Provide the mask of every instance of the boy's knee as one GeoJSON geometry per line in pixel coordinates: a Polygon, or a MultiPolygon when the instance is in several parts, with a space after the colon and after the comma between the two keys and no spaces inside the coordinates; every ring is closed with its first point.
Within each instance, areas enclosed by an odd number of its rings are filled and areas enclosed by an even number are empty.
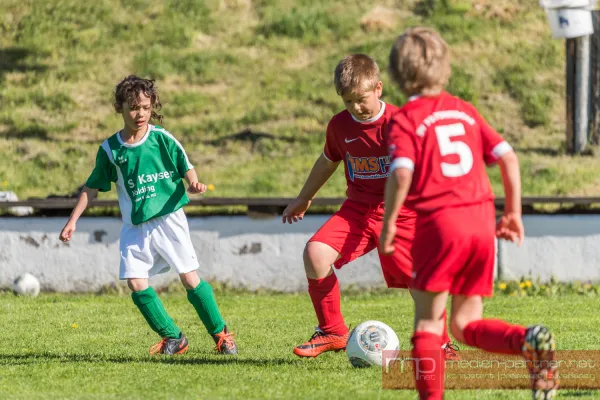
{"type": "Polygon", "coordinates": [[[317,242],[308,242],[304,248],[303,257],[305,269],[308,278],[315,279],[320,279],[328,276],[331,270],[331,266],[335,260],[332,261],[327,253],[327,248],[322,247],[327,246],[317,242]]]}
{"type": "Polygon", "coordinates": [[[149,287],[147,279],[133,278],[127,280],[127,284],[131,291],[135,292],[139,292],[145,290],[149,287]]]}
{"type": "Polygon", "coordinates": [[[200,282],[200,279],[196,271],[192,271],[192,272],[180,274],[180,279],[184,287],[188,290],[196,288],[200,282]]]}
{"type": "Polygon", "coordinates": [[[453,337],[460,342],[465,343],[464,330],[471,320],[459,316],[455,317],[453,316],[450,323],[450,330],[453,337]]]}

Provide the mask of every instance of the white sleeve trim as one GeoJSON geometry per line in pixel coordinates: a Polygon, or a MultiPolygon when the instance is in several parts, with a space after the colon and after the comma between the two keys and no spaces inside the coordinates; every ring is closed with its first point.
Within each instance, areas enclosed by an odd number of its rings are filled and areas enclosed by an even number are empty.
{"type": "Polygon", "coordinates": [[[495,159],[498,159],[504,155],[512,151],[513,151],[513,149],[511,145],[508,142],[504,141],[498,144],[492,149],[491,154],[495,159]]]}
{"type": "Polygon", "coordinates": [[[324,158],[330,162],[334,163],[334,161],[330,160],[325,154],[324,152],[322,153],[324,158]]]}
{"type": "Polygon", "coordinates": [[[189,170],[194,168],[189,159],[185,150],[178,140],[171,134],[167,131],[163,129],[162,132],[166,135],[173,140],[180,149],[184,155],[188,169],[189,170]]]}
{"type": "Polygon", "coordinates": [[[389,171],[390,173],[397,169],[402,168],[409,169],[410,171],[414,171],[414,163],[411,159],[404,157],[400,157],[395,159],[394,160],[390,166],[390,170],[389,171]]]}

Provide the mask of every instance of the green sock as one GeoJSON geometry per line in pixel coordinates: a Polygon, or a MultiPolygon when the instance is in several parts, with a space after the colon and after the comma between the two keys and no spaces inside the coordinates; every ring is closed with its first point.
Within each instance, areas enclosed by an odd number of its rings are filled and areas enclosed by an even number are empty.
{"type": "Polygon", "coordinates": [[[225,323],[219,311],[212,288],[209,283],[205,281],[201,281],[196,288],[187,290],[187,297],[189,301],[194,307],[207,330],[210,335],[215,334],[220,332],[224,329],[225,323]]]}
{"type": "Polygon", "coordinates": [[[142,291],[132,293],[132,299],[134,303],[138,308],[151,328],[163,338],[179,338],[181,331],[167,313],[156,293],[152,287],[149,287],[142,291]]]}

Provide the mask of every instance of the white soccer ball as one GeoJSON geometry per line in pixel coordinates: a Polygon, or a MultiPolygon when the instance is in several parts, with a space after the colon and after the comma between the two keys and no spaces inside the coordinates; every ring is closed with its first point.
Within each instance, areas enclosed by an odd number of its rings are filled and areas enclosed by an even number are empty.
{"type": "Polygon", "coordinates": [[[13,292],[17,295],[32,296],[34,297],[39,295],[40,291],[40,283],[36,277],[29,273],[25,273],[17,278],[13,283],[13,292]]]}
{"type": "Polygon", "coordinates": [[[351,364],[355,367],[370,367],[371,365],[382,366],[383,360],[383,351],[389,352],[386,356],[395,358],[400,348],[399,340],[393,329],[384,323],[372,320],[361,323],[353,330],[347,342],[346,353],[351,364]]]}

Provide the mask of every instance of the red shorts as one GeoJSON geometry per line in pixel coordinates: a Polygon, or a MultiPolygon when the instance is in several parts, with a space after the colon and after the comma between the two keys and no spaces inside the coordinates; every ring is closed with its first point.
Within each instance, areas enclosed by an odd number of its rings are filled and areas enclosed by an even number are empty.
{"type": "Polygon", "coordinates": [[[448,291],[451,295],[482,296],[491,296],[493,289],[493,278],[496,252],[495,221],[495,210],[493,202],[490,201],[473,205],[442,209],[429,215],[419,215],[415,235],[412,252],[413,258],[413,288],[424,291],[435,292],[448,291]]]}
{"type": "MultiPolygon", "coordinates": [[[[340,258],[334,263],[334,267],[339,269],[344,265],[368,253],[378,247],[383,221],[384,208],[382,204],[373,206],[346,200],[341,207],[315,234],[309,241],[321,242],[330,246],[340,254],[340,258]]],[[[400,214],[397,220],[397,232],[395,240],[396,249],[393,255],[388,256],[379,254],[383,275],[388,287],[393,288],[406,288],[411,286],[412,261],[411,250],[415,227],[416,214],[405,209],[400,214]]]]}

